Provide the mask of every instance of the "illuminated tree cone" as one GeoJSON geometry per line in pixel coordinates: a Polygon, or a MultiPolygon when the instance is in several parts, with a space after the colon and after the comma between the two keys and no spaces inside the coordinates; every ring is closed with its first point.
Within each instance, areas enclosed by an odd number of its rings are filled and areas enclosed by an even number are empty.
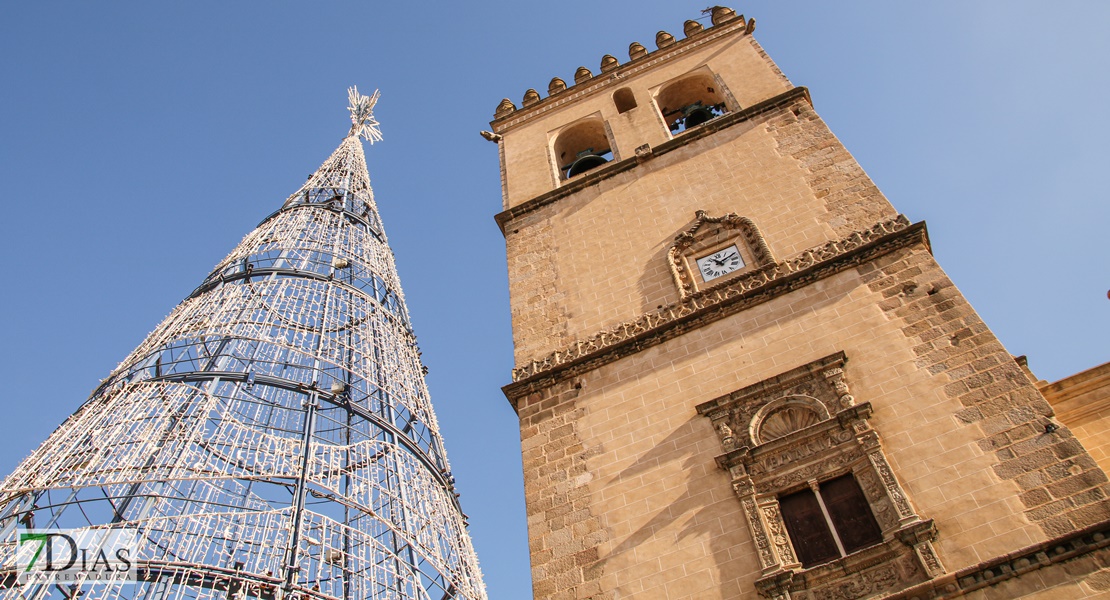
{"type": "Polygon", "coordinates": [[[0,495],[0,555],[4,563],[2,598],[64,598],[73,594],[68,586],[21,587],[13,583],[15,538],[26,528],[137,527],[141,538],[138,584],[85,584],[81,598],[207,598],[480,599],[486,595],[425,385],[424,372],[395,267],[371,191],[360,135],[372,142],[381,138],[371,112],[376,98],[351,91],[352,128],[338,148],[281,209],[267,218],[120,364],[83,405],[4,481],[0,495]]]}

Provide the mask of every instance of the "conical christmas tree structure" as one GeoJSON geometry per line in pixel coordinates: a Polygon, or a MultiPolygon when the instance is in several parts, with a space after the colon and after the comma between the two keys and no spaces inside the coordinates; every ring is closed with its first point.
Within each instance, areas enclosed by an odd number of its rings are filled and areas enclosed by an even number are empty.
{"type": "Polygon", "coordinates": [[[0,495],[0,554],[4,561],[2,598],[140,598],[144,599],[209,598],[475,599],[486,597],[480,571],[457,500],[397,273],[370,187],[360,136],[372,142],[381,138],[371,112],[378,95],[364,97],[351,88],[352,127],[345,140],[301,188],[245,238],[52,435],[5,480],[0,495]],[[138,584],[17,585],[15,553],[20,531],[44,528],[134,528],[138,533],[138,584]]]}

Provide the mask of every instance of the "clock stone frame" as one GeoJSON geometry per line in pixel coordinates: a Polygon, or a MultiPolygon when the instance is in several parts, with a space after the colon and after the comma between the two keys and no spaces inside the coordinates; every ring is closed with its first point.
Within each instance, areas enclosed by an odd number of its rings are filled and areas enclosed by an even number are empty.
{"type": "Polygon", "coordinates": [[[693,223],[676,236],[668,254],[668,258],[675,283],[682,297],[698,292],[731,280],[737,276],[773,266],[775,259],[758,228],[750,219],[731,213],[712,218],[705,210],[697,210],[693,223]],[[697,261],[735,245],[744,264],[737,269],[706,281],[700,271],[697,261]]]}

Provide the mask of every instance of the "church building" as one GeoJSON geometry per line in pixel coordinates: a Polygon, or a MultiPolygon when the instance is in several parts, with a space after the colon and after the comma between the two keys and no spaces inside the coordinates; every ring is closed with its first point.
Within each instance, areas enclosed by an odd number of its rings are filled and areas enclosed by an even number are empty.
{"type": "Polygon", "coordinates": [[[632,42],[625,60],[606,54],[597,73],[579,66],[572,83],[553,78],[545,96],[528,89],[521,105],[502,99],[486,136],[498,145],[504,210],[495,217],[505,237],[516,367],[503,391],[519,416],[534,594],[551,599],[765,598],[798,600],[876,598],[1078,598],[1110,593],[1110,488],[1104,470],[1109,464],[1110,364],[1050,385],[1007,351],[933,258],[926,223],[910,221],[885,197],[816,113],[807,88],[793,85],[754,39],[755,21],[718,5],[707,25],[687,20],[680,37],[660,30],[651,49],[632,42]]]}

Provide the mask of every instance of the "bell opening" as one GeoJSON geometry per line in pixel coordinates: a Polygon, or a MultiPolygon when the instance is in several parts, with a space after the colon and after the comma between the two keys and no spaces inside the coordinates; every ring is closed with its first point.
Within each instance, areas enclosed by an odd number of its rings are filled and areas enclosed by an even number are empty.
{"type": "Polygon", "coordinates": [[[689,111],[688,115],[684,119],[684,124],[687,129],[700,125],[712,119],[716,116],[711,108],[698,105],[695,105],[696,107],[689,111]]]}
{"type": "Polygon", "coordinates": [[[673,135],[691,128],[699,126],[729,112],[722,86],[706,69],[679,78],[663,86],[656,95],[655,99],[664,120],[673,135]]]}
{"type": "Polygon", "coordinates": [[[605,164],[610,161],[602,155],[593,153],[593,149],[589,149],[580,153],[576,159],[566,170],[566,177],[570,178],[605,164]]]}
{"type": "Polygon", "coordinates": [[[604,122],[599,118],[591,117],[578,121],[563,129],[553,141],[554,165],[558,170],[560,180],[565,180],[603,165],[613,158],[613,152],[606,132],[604,122]]]}

